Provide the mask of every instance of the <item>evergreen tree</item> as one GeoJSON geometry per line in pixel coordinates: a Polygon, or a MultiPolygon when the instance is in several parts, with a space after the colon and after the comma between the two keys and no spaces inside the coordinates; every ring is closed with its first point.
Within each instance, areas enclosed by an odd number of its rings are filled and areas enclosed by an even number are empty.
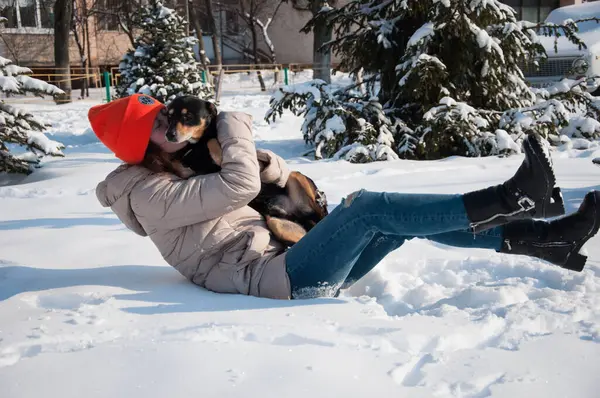
{"type": "Polygon", "coordinates": [[[118,97],[124,97],[137,93],[147,94],[166,104],[178,95],[195,95],[204,99],[212,98],[213,94],[212,87],[207,83],[203,83],[201,74],[202,66],[195,58],[193,48],[197,42],[197,38],[186,35],[186,22],[174,10],[164,7],[160,1],[151,0],[147,6],[142,10],[140,27],[141,33],[136,39],[135,49],[129,51],[123,58],[119,66],[121,78],[116,91],[118,97]]]}
{"type": "MultiPolygon", "coordinates": [[[[396,68],[397,77],[391,100],[398,116],[414,127],[414,137],[418,144],[415,150],[405,156],[432,159],[454,155],[477,156],[518,152],[519,146],[513,141],[523,136],[513,127],[507,131],[508,124],[500,128],[500,122],[505,111],[524,110],[538,104],[536,93],[526,82],[521,69],[523,65],[545,59],[547,55],[535,32],[536,24],[517,20],[513,8],[494,0],[448,0],[444,1],[432,1],[429,6],[428,21],[411,36],[404,54],[396,68]]],[[[563,27],[546,27],[548,34],[565,33],[577,44],[582,44],[573,33],[577,26],[572,21],[563,27]]],[[[533,128],[526,132],[536,131],[548,138],[547,131],[533,128]]]]}
{"type": "MultiPolygon", "coordinates": [[[[384,104],[392,97],[397,78],[396,66],[406,50],[407,43],[415,31],[426,22],[430,1],[408,0],[398,1],[354,0],[339,8],[332,10],[326,14],[321,13],[319,18],[328,20],[333,27],[336,38],[327,45],[339,59],[339,70],[344,70],[355,76],[361,73],[368,77],[364,83],[372,93],[376,93],[379,101],[384,104]],[[378,87],[373,86],[376,82],[378,87]]],[[[314,17],[307,25],[305,29],[313,28],[318,19],[314,17]]]]}
{"type": "MultiPolygon", "coordinates": [[[[61,143],[48,139],[43,132],[49,125],[27,112],[0,101],[0,172],[27,174],[32,173],[35,165],[39,164],[40,160],[44,155],[57,156],[64,156],[61,150],[65,147],[61,143]],[[23,153],[15,155],[14,150],[19,147],[26,148],[23,153]]],[[[31,93],[38,96],[48,95],[57,96],[65,93],[55,86],[26,75],[33,73],[30,69],[14,65],[10,59],[0,57],[0,91],[9,94],[22,94],[31,93]]]]}
{"type": "MultiPolygon", "coordinates": [[[[581,47],[585,46],[576,35],[577,27],[574,21],[567,21],[562,25],[517,21],[513,8],[494,0],[355,0],[339,9],[331,11],[327,17],[335,27],[336,38],[329,45],[340,60],[340,69],[347,71],[354,77],[364,74],[363,94],[356,95],[360,82],[334,92],[332,101],[337,100],[340,107],[347,111],[352,109],[356,118],[362,118],[389,131],[392,138],[384,141],[402,158],[434,159],[451,155],[480,156],[519,152],[519,143],[525,133],[539,132],[553,143],[564,142],[566,136],[582,135],[596,139],[600,134],[591,119],[599,117],[599,113],[592,97],[582,89],[583,81],[565,81],[550,90],[534,90],[526,84],[522,70],[523,65],[543,63],[547,55],[537,36],[539,30],[545,35],[563,35],[581,47]],[[379,108],[385,117],[374,121],[372,113],[353,108],[346,100],[349,96],[356,101],[366,101],[379,108]]],[[[294,89],[284,88],[272,100],[267,119],[286,108],[297,111],[303,103],[292,99],[294,89]]],[[[337,146],[361,143],[352,137],[363,136],[367,129],[361,133],[344,131],[338,133],[337,146]]],[[[311,121],[315,125],[325,125],[334,114],[303,109],[305,115],[319,114],[320,119],[311,121]]]]}

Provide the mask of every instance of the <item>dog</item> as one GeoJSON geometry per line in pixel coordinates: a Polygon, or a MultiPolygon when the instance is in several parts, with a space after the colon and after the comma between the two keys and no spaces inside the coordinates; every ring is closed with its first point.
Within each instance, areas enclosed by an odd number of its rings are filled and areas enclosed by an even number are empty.
{"type": "MultiPolygon", "coordinates": [[[[292,171],[284,188],[271,184],[262,183],[259,195],[248,204],[264,217],[268,228],[277,240],[291,247],[296,243],[321,220],[328,215],[326,194],[319,190],[313,180],[299,172],[292,171]]],[[[186,176],[215,173],[221,171],[222,151],[217,139],[216,117],[218,112],[215,105],[198,97],[186,95],[175,98],[167,107],[169,126],[166,133],[166,140],[172,142],[187,142],[191,143],[175,154],[175,158],[190,171],[186,176]]],[[[261,171],[266,166],[259,160],[261,171]]]]}

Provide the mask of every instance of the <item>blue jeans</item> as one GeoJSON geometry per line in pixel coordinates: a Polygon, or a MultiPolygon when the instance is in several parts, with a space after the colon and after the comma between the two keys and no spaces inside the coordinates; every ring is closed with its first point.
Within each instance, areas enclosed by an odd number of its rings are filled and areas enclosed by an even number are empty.
{"type": "Polygon", "coordinates": [[[364,276],[380,262],[390,252],[398,248],[407,240],[418,237],[457,247],[493,249],[500,250],[502,243],[502,226],[476,234],[469,230],[469,222],[461,195],[409,194],[371,192],[363,190],[347,198],[291,248],[286,255],[286,265],[292,289],[292,298],[305,298],[335,296],[340,288],[346,288],[364,276]]]}

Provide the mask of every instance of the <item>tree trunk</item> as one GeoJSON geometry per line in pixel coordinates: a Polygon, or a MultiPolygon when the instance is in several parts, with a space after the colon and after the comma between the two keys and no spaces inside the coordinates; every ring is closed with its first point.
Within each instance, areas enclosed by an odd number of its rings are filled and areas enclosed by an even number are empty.
{"type": "Polygon", "coordinates": [[[190,17],[193,24],[196,35],[199,42],[199,51],[200,61],[205,72],[206,79],[210,82],[211,81],[211,77],[207,62],[207,58],[204,45],[202,28],[198,16],[197,12],[193,4],[192,4],[189,10],[190,17]]]}
{"type": "MultiPolygon", "coordinates": [[[[83,1],[83,5],[85,13],[84,16],[85,17],[83,25],[84,31],[84,35],[86,42],[86,48],[87,52],[86,59],[86,75],[89,75],[89,68],[92,67],[91,58],[91,49],[90,34],[89,21],[90,15],[86,1],[83,1]]],[[[86,97],[89,97],[89,80],[86,76],[85,82],[86,90],[86,97]]]]}
{"type": "Polygon", "coordinates": [[[131,48],[136,48],[134,33],[134,29],[138,27],[139,21],[137,18],[137,14],[139,11],[138,7],[142,5],[132,0],[125,0],[121,2],[121,8],[117,12],[118,19],[120,27],[127,36],[131,44],[131,48]]]}
{"type": "Polygon", "coordinates": [[[62,74],[58,87],[62,89],[66,94],[55,97],[58,104],[71,102],[71,94],[72,88],[70,76],[69,41],[69,35],[72,18],[72,0],[56,0],[54,7],[54,13],[55,17],[54,26],[54,50],[55,66],[57,73],[62,74]]]}
{"type": "MultiPolygon", "coordinates": [[[[260,62],[258,55],[258,44],[256,28],[256,24],[252,16],[250,19],[250,27],[252,39],[252,48],[254,59],[254,64],[259,64],[260,62]]],[[[260,68],[258,66],[257,75],[261,89],[261,91],[266,91],[266,87],[264,81],[260,68]]]]}
{"type": "Polygon", "coordinates": [[[83,2],[81,12],[77,12],[77,0],[73,0],[73,17],[76,21],[71,26],[74,38],[79,51],[81,66],[86,76],[85,78],[81,79],[82,84],[80,94],[81,100],[89,96],[89,79],[90,55],[89,24],[88,26],[89,15],[86,2],[83,2]],[[79,33],[78,28],[81,28],[81,36],[79,33]]]}
{"type": "Polygon", "coordinates": [[[393,58],[388,58],[384,63],[386,66],[382,69],[380,79],[380,90],[378,94],[379,100],[381,104],[384,104],[391,100],[393,100],[392,95],[394,93],[397,86],[397,75],[395,71],[395,67],[397,64],[393,58]],[[393,61],[394,65],[390,65],[393,61]]]}
{"type": "Polygon", "coordinates": [[[86,75],[84,79],[82,79],[83,84],[82,85],[82,98],[89,97],[89,81],[88,77],[89,73],[89,66],[90,61],[88,53],[89,53],[89,49],[88,30],[86,26],[87,22],[87,16],[82,25],[82,31],[83,39],[86,44],[84,46],[84,50],[82,54],[83,58],[82,64],[85,75],[86,75]]]}
{"type": "MultiPolygon", "coordinates": [[[[72,27],[73,34],[76,44],[78,48],[82,70],[86,70],[86,60],[85,49],[83,44],[85,40],[85,34],[83,31],[83,25],[82,28],[82,35],[80,36],[77,30],[77,26],[75,23],[72,27]]],[[[85,98],[85,83],[88,79],[84,79],[84,83],[81,87],[80,96],[81,99],[85,98]]]]}
{"type": "MultiPolygon", "coordinates": [[[[313,79],[321,79],[327,83],[331,83],[331,50],[320,50],[320,46],[332,40],[332,29],[328,24],[326,19],[322,18],[315,25],[313,31],[313,79]]],[[[313,0],[311,10],[315,17],[326,3],[328,2],[321,0],[313,0]]]]}
{"type": "MultiPolygon", "coordinates": [[[[279,10],[282,5],[286,0],[279,0],[279,1],[271,17],[267,19],[267,23],[263,23],[256,17],[255,22],[261,27],[264,40],[268,47],[271,55],[271,62],[275,65],[277,64],[276,53],[274,45],[269,35],[268,30],[272,22],[275,18],[279,10]]],[[[274,74],[274,82],[276,85],[279,81],[279,70],[276,66],[274,74]]]]}
{"type": "Polygon", "coordinates": [[[212,4],[212,0],[205,0],[205,3],[207,11],[210,27],[212,31],[212,40],[215,57],[215,62],[218,67],[218,70],[220,70],[222,65],[222,56],[220,46],[214,14],[212,4]]]}
{"type": "MultiPolygon", "coordinates": [[[[82,69],[85,69],[85,49],[83,44],[85,41],[85,34],[83,31],[83,24],[81,23],[82,13],[77,8],[76,0],[73,0],[73,16],[74,22],[71,26],[72,33],[79,52],[81,65],[82,69]],[[78,31],[78,27],[81,27],[82,32],[81,37],[78,31]]],[[[83,99],[85,95],[85,87],[82,83],[80,94],[80,98],[83,99]]]]}
{"type": "MultiPolygon", "coordinates": [[[[120,26],[127,36],[131,44],[132,48],[136,48],[136,43],[133,31],[134,27],[132,22],[131,24],[131,18],[128,13],[128,16],[124,17],[120,15],[118,16],[119,20],[119,24],[120,26]]],[[[127,6],[130,3],[126,3],[127,6]]]]}
{"type": "MultiPolygon", "coordinates": [[[[125,30],[125,34],[126,33],[129,40],[133,48],[137,47],[136,46],[136,44],[135,39],[131,30],[129,30],[131,29],[125,30]]],[[[121,26],[123,26],[122,24],[121,26]]]]}

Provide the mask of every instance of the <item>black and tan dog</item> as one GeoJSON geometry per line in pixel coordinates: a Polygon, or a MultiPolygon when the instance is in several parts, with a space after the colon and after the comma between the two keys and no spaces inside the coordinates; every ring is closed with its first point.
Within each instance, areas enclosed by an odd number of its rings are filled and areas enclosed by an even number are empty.
{"type": "MultiPolygon", "coordinates": [[[[263,183],[259,195],[248,205],[265,217],[268,228],[279,241],[291,246],[301,239],[306,233],[328,214],[326,197],[324,193],[318,189],[313,180],[299,172],[292,171],[285,187],[263,183]]],[[[179,96],[168,105],[169,128],[166,133],[167,140],[171,142],[179,142],[190,141],[189,145],[176,154],[176,158],[186,167],[192,170],[194,174],[207,174],[219,172],[222,158],[221,148],[217,140],[216,118],[217,112],[216,105],[193,96],[179,96]]],[[[261,170],[264,166],[260,160],[261,170]]]]}

